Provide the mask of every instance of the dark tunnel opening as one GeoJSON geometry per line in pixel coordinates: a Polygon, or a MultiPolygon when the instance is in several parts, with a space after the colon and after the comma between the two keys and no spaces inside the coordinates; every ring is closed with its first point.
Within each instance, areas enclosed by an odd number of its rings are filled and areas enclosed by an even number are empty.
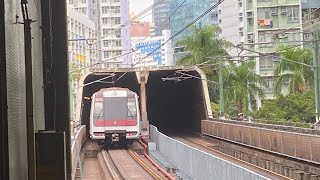
{"type": "MultiPolygon", "coordinates": [[[[163,81],[162,79],[174,74],[176,70],[163,70],[159,71],[150,71],[147,86],[147,103],[148,119],[150,123],[158,127],[160,131],[166,132],[194,131],[201,132],[201,120],[207,118],[206,102],[205,101],[202,81],[198,79],[192,78],[178,82],[169,80],[163,81]]],[[[130,72],[126,73],[120,72],[112,79],[113,83],[97,82],[83,87],[81,122],[89,127],[89,119],[91,103],[90,100],[85,99],[84,97],[91,97],[93,93],[103,88],[110,87],[124,87],[136,92],[140,95],[140,87],[135,72],[130,72]]],[[[99,74],[91,74],[85,79],[84,84],[86,84],[100,79],[109,75],[101,73],[99,74]]],[[[194,76],[199,76],[198,72],[194,71],[191,71],[187,73],[194,76]]],[[[109,82],[112,80],[108,79],[109,82]]]]}

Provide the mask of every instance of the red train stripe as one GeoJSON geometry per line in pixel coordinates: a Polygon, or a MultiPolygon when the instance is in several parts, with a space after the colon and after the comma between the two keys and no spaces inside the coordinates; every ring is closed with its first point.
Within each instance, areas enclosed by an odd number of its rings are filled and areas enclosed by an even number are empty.
{"type": "Polygon", "coordinates": [[[95,122],[95,126],[133,126],[137,125],[137,121],[135,120],[119,120],[115,121],[105,120],[100,120],[95,122]]]}

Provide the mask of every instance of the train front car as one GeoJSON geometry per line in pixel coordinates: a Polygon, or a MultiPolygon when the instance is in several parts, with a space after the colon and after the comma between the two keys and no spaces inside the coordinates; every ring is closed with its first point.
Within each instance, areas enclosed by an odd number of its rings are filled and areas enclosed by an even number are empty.
{"type": "Polygon", "coordinates": [[[91,139],[98,140],[99,145],[106,144],[125,143],[131,145],[135,139],[139,139],[140,131],[140,121],[139,106],[138,97],[136,93],[125,88],[105,88],[93,94],[92,99],[91,111],[90,118],[90,135],[91,139]]]}

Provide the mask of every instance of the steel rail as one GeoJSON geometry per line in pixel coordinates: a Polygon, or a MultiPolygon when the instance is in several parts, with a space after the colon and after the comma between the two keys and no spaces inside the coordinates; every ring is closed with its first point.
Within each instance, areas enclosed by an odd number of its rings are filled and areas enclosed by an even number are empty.
{"type": "Polygon", "coordinates": [[[127,149],[128,154],[144,169],[152,178],[159,180],[163,179],[162,178],[150,168],[147,164],[143,162],[139,156],[138,157],[137,153],[132,151],[133,150],[127,149]]]}

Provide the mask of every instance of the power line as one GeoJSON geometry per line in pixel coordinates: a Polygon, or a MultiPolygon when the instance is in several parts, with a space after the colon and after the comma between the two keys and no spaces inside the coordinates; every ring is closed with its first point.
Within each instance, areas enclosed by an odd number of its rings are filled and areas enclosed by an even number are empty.
{"type": "MultiPolygon", "coordinates": [[[[123,56],[128,55],[137,51],[139,50],[137,49],[132,49],[134,48],[130,49],[130,51],[121,55],[114,57],[109,58],[105,60],[99,61],[101,62],[96,63],[83,67],[78,70],[80,70],[92,67],[93,66],[101,64],[105,62],[110,61],[114,59],[119,58],[123,56]]],[[[182,3],[181,3],[179,7],[167,18],[164,20],[166,21],[179,9],[186,0],[182,3]]],[[[145,38],[141,41],[140,42],[140,43],[144,41],[147,38],[145,38]]],[[[153,32],[148,35],[149,37],[153,32]]],[[[148,56],[149,56],[151,55],[147,55],[146,57],[143,58],[146,58],[148,56]]],[[[68,71],[71,73],[74,71],[68,71]]],[[[163,0],[160,0],[157,2],[161,1],[163,0]]],[[[140,63],[141,59],[140,61],[137,63],[140,63]]],[[[162,25],[164,24],[163,22],[162,25]]],[[[159,27],[161,27],[160,25],[159,27]]]]}
{"type": "Polygon", "coordinates": [[[143,58],[137,62],[132,64],[132,66],[137,65],[135,64],[141,63],[139,62],[145,59],[149,56],[151,55],[167,43],[180,34],[195,23],[207,14],[214,9],[224,1],[225,0],[219,0],[217,3],[212,6],[207,10],[191,22],[189,23],[183,28],[173,35],[158,47],[155,49],[150,53],[143,58]]]}
{"type": "Polygon", "coordinates": [[[314,67],[311,65],[300,62],[297,62],[293,60],[277,56],[269,54],[270,53],[262,53],[254,50],[250,50],[250,49],[238,46],[235,47],[248,51],[259,54],[259,55],[263,56],[276,58],[287,61],[302,65],[309,67],[314,67]]]}
{"type": "MultiPolygon", "coordinates": [[[[133,22],[135,22],[135,21],[143,18],[146,17],[147,16],[142,17],[140,16],[142,16],[162,3],[168,0],[159,0],[157,1],[145,9],[129,20],[119,26],[119,27],[112,31],[111,32],[110,34],[113,34],[125,27],[129,25],[133,22]]],[[[151,13],[147,15],[148,16],[153,13],[151,13]]]]}

